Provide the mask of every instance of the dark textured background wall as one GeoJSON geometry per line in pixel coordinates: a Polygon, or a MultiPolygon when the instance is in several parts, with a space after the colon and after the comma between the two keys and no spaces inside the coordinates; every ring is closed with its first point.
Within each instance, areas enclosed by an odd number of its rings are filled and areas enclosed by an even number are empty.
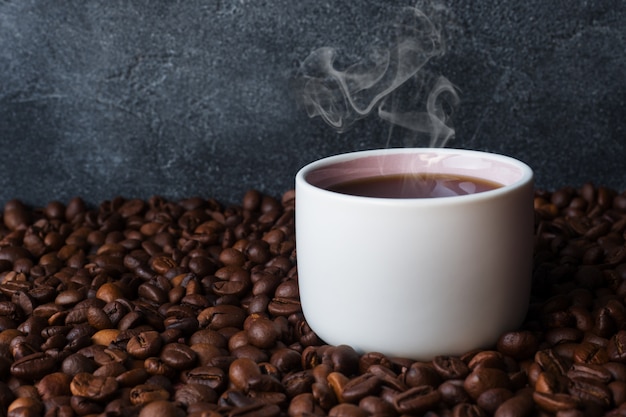
{"type": "MultiPolygon", "coordinates": [[[[299,63],[318,47],[335,46],[350,60],[369,42],[374,28],[385,24],[393,8],[414,5],[404,1],[193,0],[73,1],[0,0],[0,202],[17,197],[34,206],[79,195],[94,203],[120,195],[145,198],[156,194],[171,198],[194,196],[214,197],[224,202],[237,202],[249,187],[278,195],[292,187],[296,169],[319,157],[346,151],[385,146],[389,127],[374,116],[360,121],[346,133],[338,134],[317,118],[311,119],[297,106],[288,83],[299,63]]],[[[442,17],[449,50],[433,66],[458,87],[461,100],[454,117],[457,135],[447,146],[493,151],[520,158],[535,168],[538,187],[548,189],[590,181],[622,190],[626,189],[625,149],[626,109],[626,7],[623,0],[557,1],[521,1],[450,0],[442,17]]]]}

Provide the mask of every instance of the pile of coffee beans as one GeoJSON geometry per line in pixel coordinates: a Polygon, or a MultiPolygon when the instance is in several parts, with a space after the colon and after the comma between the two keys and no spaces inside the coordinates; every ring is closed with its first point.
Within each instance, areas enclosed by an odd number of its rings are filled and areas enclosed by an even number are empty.
{"type": "Polygon", "coordinates": [[[626,416],[626,193],[586,184],[579,188],[564,188],[553,192],[535,191],[535,260],[532,302],[526,321],[520,328],[502,335],[495,346],[458,356],[439,356],[428,362],[389,357],[376,352],[358,353],[349,346],[327,346],[308,326],[300,309],[294,227],[294,191],[276,198],[251,190],[244,195],[241,205],[225,206],[213,199],[193,198],[173,202],[157,196],[146,201],[119,197],[93,208],[80,198],[35,208],[16,200],[5,203],[0,230],[0,407],[4,416],[186,416],[209,417],[282,416],[387,417],[410,416],[626,416]]]}

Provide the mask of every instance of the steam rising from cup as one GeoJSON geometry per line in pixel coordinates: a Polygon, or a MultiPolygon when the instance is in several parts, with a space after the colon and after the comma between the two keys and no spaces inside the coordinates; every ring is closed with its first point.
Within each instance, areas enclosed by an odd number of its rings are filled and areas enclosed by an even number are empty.
{"type": "Polygon", "coordinates": [[[443,76],[433,78],[424,68],[434,58],[444,55],[445,45],[440,30],[426,14],[416,7],[402,8],[398,20],[392,24],[394,38],[377,45],[372,45],[369,52],[359,61],[343,69],[337,67],[338,50],[330,47],[323,47],[314,51],[302,62],[295,80],[298,98],[310,117],[319,116],[339,132],[344,132],[357,121],[376,111],[379,117],[395,126],[407,129],[412,135],[425,134],[430,135],[430,147],[443,147],[454,134],[454,130],[450,125],[450,111],[458,104],[459,98],[453,85],[443,76]],[[401,100],[395,96],[400,86],[417,85],[418,93],[407,95],[413,106],[424,100],[424,89],[430,90],[425,101],[425,109],[403,109],[406,92],[401,100]]]}

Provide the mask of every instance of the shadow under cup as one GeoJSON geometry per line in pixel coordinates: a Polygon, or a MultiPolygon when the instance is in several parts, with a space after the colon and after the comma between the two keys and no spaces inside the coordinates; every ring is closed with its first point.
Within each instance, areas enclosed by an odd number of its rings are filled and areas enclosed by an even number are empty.
{"type": "Polygon", "coordinates": [[[302,168],[296,176],[296,240],[300,294],[303,312],[310,327],[327,343],[335,345],[347,344],[362,352],[379,352],[391,356],[427,360],[438,355],[459,355],[471,350],[492,346],[501,334],[520,326],[527,311],[530,295],[534,223],[532,170],[522,162],[500,155],[468,150],[407,148],[366,151],[339,155],[316,161],[302,168]],[[476,178],[498,183],[500,187],[483,192],[447,197],[425,198],[377,198],[339,193],[326,189],[339,183],[374,177],[416,173],[432,175],[442,174],[476,178]]]}

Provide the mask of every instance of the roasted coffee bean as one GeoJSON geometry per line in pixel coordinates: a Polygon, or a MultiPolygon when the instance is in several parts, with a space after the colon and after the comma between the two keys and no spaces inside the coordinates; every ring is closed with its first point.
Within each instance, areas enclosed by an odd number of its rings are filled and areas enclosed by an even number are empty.
{"type": "Polygon", "coordinates": [[[532,389],[523,389],[515,394],[513,397],[503,402],[496,410],[493,417],[526,417],[530,415],[534,408],[534,403],[532,389]]]}
{"type": "Polygon", "coordinates": [[[117,375],[115,378],[118,383],[121,387],[133,387],[141,384],[145,382],[151,375],[143,368],[132,368],[134,369],[127,370],[117,375]]]}
{"type": "Polygon", "coordinates": [[[182,380],[186,383],[206,385],[214,390],[219,391],[225,387],[227,382],[226,374],[223,369],[215,366],[202,366],[184,371],[181,376],[182,380]]]}
{"type": "Polygon", "coordinates": [[[394,371],[387,367],[382,365],[377,364],[373,364],[368,368],[366,372],[370,373],[378,377],[381,381],[382,385],[387,386],[396,390],[400,391],[404,391],[409,388],[398,376],[394,371]]]}
{"type": "Polygon", "coordinates": [[[466,377],[463,385],[466,391],[474,400],[478,399],[481,394],[490,389],[497,388],[501,388],[510,389],[510,380],[506,372],[496,368],[478,368],[466,377]]]}
{"type": "Polygon", "coordinates": [[[457,404],[471,401],[471,398],[463,386],[464,381],[459,379],[453,379],[442,382],[442,384],[438,386],[438,390],[441,396],[441,400],[449,406],[453,406],[457,404]]]}
{"type": "Polygon", "coordinates": [[[365,397],[378,394],[380,388],[382,384],[382,380],[372,373],[365,373],[347,382],[343,387],[341,394],[342,399],[347,402],[356,403],[365,397]]]}
{"type": "Polygon", "coordinates": [[[149,403],[142,407],[138,417],[150,417],[154,416],[169,417],[183,417],[187,414],[183,410],[172,402],[163,400],[157,400],[149,403]]]}
{"type": "Polygon", "coordinates": [[[54,372],[57,367],[57,361],[52,357],[42,352],[38,352],[23,357],[17,360],[11,365],[10,370],[11,374],[17,378],[29,380],[37,380],[50,373],[54,372]]]}
{"type": "Polygon", "coordinates": [[[324,410],[320,406],[315,399],[312,393],[304,393],[293,397],[289,404],[287,412],[290,417],[305,416],[322,416],[326,414],[324,410]]]}
{"type": "Polygon", "coordinates": [[[97,369],[97,364],[91,359],[87,357],[80,353],[75,353],[70,355],[64,359],[61,365],[61,370],[66,374],[73,376],[79,373],[91,373],[97,369]]]}
{"type": "Polygon", "coordinates": [[[70,399],[70,405],[76,414],[81,415],[92,415],[101,413],[104,409],[103,405],[87,397],[83,396],[76,395],[72,395],[70,399]]]}
{"type": "Polygon", "coordinates": [[[580,406],[580,401],[576,398],[568,394],[550,394],[535,392],[533,394],[533,399],[535,403],[540,409],[550,413],[556,413],[560,411],[564,411],[581,407],[580,406]]]}
{"type": "Polygon", "coordinates": [[[587,342],[583,342],[575,349],[573,358],[575,363],[592,364],[597,364],[601,365],[609,361],[607,350],[602,346],[593,343],[587,342]]]}
{"type": "Polygon", "coordinates": [[[535,391],[539,392],[552,394],[555,393],[560,393],[566,391],[568,381],[567,377],[559,374],[555,374],[550,372],[540,372],[536,379],[535,384],[534,382],[535,391]]]}
{"type": "Polygon", "coordinates": [[[296,299],[280,297],[274,297],[270,302],[268,306],[268,310],[272,315],[277,316],[283,316],[287,317],[293,314],[301,313],[301,308],[300,301],[296,299]]]}
{"type": "Polygon", "coordinates": [[[360,400],[359,405],[358,403],[359,408],[367,412],[371,415],[383,417],[393,417],[397,415],[396,411],[392,404],[388,402],[377,396],[367,396],[360,400]]]}
{"type": "Polygon", "coordinates": [[[597,404],[606,409],[611,405],[612,399],[612,394],[610,389],[602,382],[592,378],[582,377],[572,378],[568,388],[569,393],[578,398],[584,403],[591,402],[597,404]]]}
{"type": "Polygon", "coordinates": [[[302,393],[311,392],[312,386],[315,382],[315,378],[314,378],[311,370],[304,370],[302,371],[290,373],[284,376],[281,381],[283,387],[286,393],[290,397],[294,397],[302,393]]]}
{"type": "Polygon", "coordinates": [[[356,405],[347,403],[342,403],[344,404],[339,404],[331,408],[328,413],[328,417],[368,417],[369,415],[366,411],[360,408],[356,405]]]}
{"type": "Polygon", "coordinates": [[[10,404],[7,410],[8,412],[7,417],[33,417],[41,415],[42,408],[41,402],[31,398],[18,398],[10,404]]]}
{"type": "Polygon", "coordinates": [[[273,321],[263,317],[261,317],[251,321],[250,325],[246,329],[246,335],[249,343],[259,348],[266,349],[275,345],[276,341],[280,335],[279,330],[273,321]]]}
{"type": "Polygon", "coordinates": [[[500,406],[506,401],[513,397],[513,392],[508,389],[504,388],[493,388],[485,391],[477,398],[476,402],[482,410],[486,411],[489,415],[493,415],[500,406]]]}
{"type": "Polygon", "coordinates": [[[175,369],[163,362],[160,358],[156,357],[150,357],[144,360],[144,367],[148,373],[154,376],[158,376],[173,377],[176,373],[175,369]]]}
{"type": "Polygon", "coordinates": [[[197,318],[200,326],[203,328],[207,328],[213,330],[217,330],[228,327],[241,328],[246,317],[245,311],[241,308],[237,306],[225,304],[226,305],[218,305],[211,307],[209,307],[200,312],[197,318]]]}
{"type": "Polygon", "coordinates": [[[393,400],[393,404],[397,412],[413,414],[418,413],[423,413],[436,407],[441,398],[440,393],[432,387],[428,386],[423,386],[419,387],[415,387],[396,395],[393,400]]]}
{"type": "Polygon", "coordinates": [[[554,350],[548,349],[546,350],[541,350],[536,352],[535,357],[535,361],[540,365],[542,369],[553,374],[560,375],[564,375],[569,368],[570,364],[567,360],[555,353],[554,350]]]}
{"type": "Polygon", "coordinates": [[[475,353],[469,361],[468,366],[472,371],[480,367],[492,368],[496,368],[505,371],[507,370],[507,363],[505,359],[504,355],[497,351],[490,350],[486,350],[475,353]]]}
{"type": "Polygon", "coordinates": [[[608,387],[611,392],[612,399],[614,404],[618,407],[626,402],[626,382],[622,381],[613,381],[607,384],[608,387]]]}
{"type": "Polygon", "coordinates": [[[621,330],[612,336],[608,344],[606,349],[608,357],[611,361],[620,362],[626,362],[626,331],[621,330]]]}
{"type": "Polygon", "coordinates": [[[131,337],[128,341],[126,348],[127,352],[132,356],[138,359],[145,359],[152,356],[156,356],[160,352],[162,344],[162,340],[159,333],[155,331],[146,331],[131,337]]]}
{"type": "Polygon", "coordinates": [[[155,401],[164,400],[168,400],[170,396],[169,392],[164,388],[160,386],[155,384],[146,383],[138,385],[131,389],[129,395],[130,401],[133,405],[144,406],[149,403],[155,401]]]}
{"type": "Polygon", "coordinates": [[[191,348],[184,344],[180,343],[169,343],[162,348],[160,355],[161,360],[167,365],[176,370],[182,370],[191,368],[195,365],[197,358],[197,354],[191,348]]]}
{"type": "Polygon", "coordinates": [[[299,368],[301,363],[301,354],[295,350],[290,348],[279,348],[273,352],[270,358],[270,362],[281,372],[284,374],[288,373],[299,368]]]}
{"type": "Polygon", "coordinates": [[[434,366],[429,363],[421,362],[415,362],[410,367],[403,375],[403,380],[408,386],[413,387],[425,385],[429,385],[435,387],[439,386],[442,380],[442,378],[434,366]]]}
{"type": "Polygon", "coordinates": [[[609,383],[613,377],[610,371],[605,367],[601,365],[587,364],[573,364],[570,369],[567,373],[567,377],[571,379],[580,378],[591,378],[605,384],[609,383]]]}
{"type": "Polygon", "coordinates": [[[70,383],[72,379],[72,376],[61,372],[55,372],[44,376],[44,377],[39,380],[36,386],[39,394],[44,401],[54,397],[71,395],[70,387],[70,383]]]}
{"type": "Polygon", "coordinates": [[[230,382],[238,389],[245,391],[249,389],[253,385],[259,383],[261,376],[261,371],[258,365],[254,360],[247,358],[238,358],[233,361],[229,367],[228,376],[230,382]]]}
{"type": "Polygon", "coordinates": [[[462,403],[457,405],[453,408],[452,413],[452,417],[487,417],[487,413],[477,405],[465,403],[462,403]]]}
{"type": "Polygon", "coordinates": [[[92,374],[84,373],[78,373],[73,378],[70,384],[70,388],[72,395],[85,397],[94,401],[103,401],[112,397],[118,387],[117,381],[112,377],[99,377],[92,374]]]}
{"type": "Polygon", "coordinates": [[[470,372],[469,367],[459,358],[451,356],[437,356],[431,361],[435,369],[444,380],[451,379],[461,379],[466,377],[470,372]]]}

